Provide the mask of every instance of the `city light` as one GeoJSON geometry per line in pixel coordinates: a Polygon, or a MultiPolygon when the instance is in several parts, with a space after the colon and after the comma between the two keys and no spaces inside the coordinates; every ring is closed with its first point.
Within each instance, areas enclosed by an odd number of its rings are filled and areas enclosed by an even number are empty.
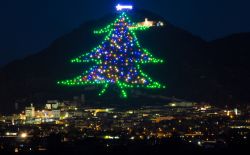
{"type": "Polygon", "coordinates": [[[6,132],[5,135],[8,136],[17,136],[17,133],[13,132],[6,132]]]}
{"type": "Polygon", "coordinates": [[[130,140],[134,140],[135,138],[133,135],[130,139],[130,140]]]}
{"type": "Polygon", "coordinates": [[[22,138],[27,138],[28,134],[27,136],[27,133],[21,133],[20,136],[22,138]]]}
{"type": "Polygon", "coordinates": [[[103,137],[105,138],[103,139],[119,139],[121,137],[117,136],[111,136],[107,135],[103,137]]]}
{"type": "Polygon", "coordinates": [[[19,152],[18,148],[15,148],[14,151],[16,153],[18,153],[19,152]]]}

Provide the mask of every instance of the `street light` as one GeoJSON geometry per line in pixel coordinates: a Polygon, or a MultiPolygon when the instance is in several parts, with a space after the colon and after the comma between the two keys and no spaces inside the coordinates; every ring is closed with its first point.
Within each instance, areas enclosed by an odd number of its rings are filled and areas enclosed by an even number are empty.
{"type": "Polygon", "coordinates": [[[28,134],[27,136],[27,133],[21,133],[20,136],[22,138],[27,138],[28,134]]]}

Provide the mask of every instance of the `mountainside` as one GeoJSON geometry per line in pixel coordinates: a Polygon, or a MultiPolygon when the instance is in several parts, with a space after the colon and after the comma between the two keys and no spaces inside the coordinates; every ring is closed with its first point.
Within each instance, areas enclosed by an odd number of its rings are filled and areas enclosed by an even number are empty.
{"type": "MultiPolygon", "coordinates": [[[[250,98],[248,94],[250,87],[249,77],[250,73],[249,63],[248,59],[250,58],[248,52],[250,49],[249,40],[250,42],[250,33],[231,36],[223,39],[214,41],[209,43],[187,32],[176,27],[165,21],[166,26],[159,28],[155,27],[147,31],[138,32],[137,35],[143,47],[149,49],[157,57],[165,59],[168,63],[156,65],[152,64],[143,67],[144,70],[155,79],[167,84],[167,89],[150,91],[146,90],[141,90],[141,98],[158,95],[162,96],[173,97],[194,101],[198,101],[211,102],[215,104],[247,104],[250,98]]],[[[96,93],[97,89],[89,91],[82,87],[61,87],[56,84],[56,80],[69,79],[80,74],[92,64],[71,64],[68,60],[90,50],[101,42],[104,36],[97,36],[92,33],[94,29],[103,27],[113,20],[116,15],[111,15],[99,20],[85,23],[78,28],[53,42],[49,47],[36,54],[30,56],[24,59],[13,62],[0,69],[0,96],[1,100],[0,107],[0,112],[6,112],[13,111],[15,102],[19,102],[22,107],[31,102],[41,103],[48,99],[62,99],[85,93],[88,100],[100,100],[113,98],[111,93],[101,98],[96,98],[96,93]]],[[[130,15],[134,20],[141,21],[146,17],[155,20],[163,20],[161,17],[145,11],[138,11],[130,15]]],[[[139,99],[133,98],[135,93],[127,93],[132,97],[130,101],[139,102],[139,99]]],[[[118,104],[121,100],[117,99],[112,101],[118,104]]]]}
{"type": "Polygon", "coordinates": [[[230,102],[234,104],[243,104],[241,103],[249,104],[250,98],[249,94],[250,90],[250,64],[249,60],[250,56],[250,33],[242,33],[238,34],[235,34],[222,39],[216,40],[209,43],[209,53],[207,53],[207,57],[209,58],[209,62],[212,69],[213,69],[214,75],[218,82],[220,90],[223,90],[222,96],[227,96],[227,100],[230,105],[230,102]]]}

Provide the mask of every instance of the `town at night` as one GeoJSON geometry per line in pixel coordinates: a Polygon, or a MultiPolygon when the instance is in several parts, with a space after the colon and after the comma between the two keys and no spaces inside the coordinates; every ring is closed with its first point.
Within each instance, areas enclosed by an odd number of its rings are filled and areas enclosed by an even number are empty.
{"type": "MultiPolygon", "coordinates": [[[[135,108],[128,107],[126,108],[98,105],[92,106],[85,100],[85,96],[82,95],[69,101],[48,100],[42,107],[36,107],[34,103],[24,109],[20,113],[0,117],[1,126],[0,130],[1,138],[0,148],[8,152],[47,152],[58,149],[60,150],[65,149],[66,153],[75,150],[90,153],[98,151],[105,153],[116,153],[117,149],[132,148],[126,153],[136,153],[132,151],[141,151],[136,147],[144,147],[148,149],[159,146],[178,145],[186,145],[198,151],[226,150],[235,145],[242,145],[243,148],[249,144],[250,126],[250,107],[225,107],[221,108],[213,106],[207,103],[199,103],[183,101],[170,102],[163,105],[153,106],[143,106],[135,108]],[[91,147],[100,147],[100,150],[95,150],[91,147]],[[92,142],[94,146],[89,146],[92,142]]],[[[171,151],[179,152],[179,150],[174,150],[170,147],[171,151]]],[[[185,151],[191,151],[189,147],[185,151]]]]}

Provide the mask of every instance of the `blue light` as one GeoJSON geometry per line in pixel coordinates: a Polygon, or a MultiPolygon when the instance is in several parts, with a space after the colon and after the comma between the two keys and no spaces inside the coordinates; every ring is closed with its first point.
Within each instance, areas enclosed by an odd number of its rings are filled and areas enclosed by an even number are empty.
{"type": "Polygon", "coordinates": [[[122,5],[118,4],[116,7],[117,11],[128,10],[132,10],[133,8],[133,6],[131,5],[122,5]]]}

